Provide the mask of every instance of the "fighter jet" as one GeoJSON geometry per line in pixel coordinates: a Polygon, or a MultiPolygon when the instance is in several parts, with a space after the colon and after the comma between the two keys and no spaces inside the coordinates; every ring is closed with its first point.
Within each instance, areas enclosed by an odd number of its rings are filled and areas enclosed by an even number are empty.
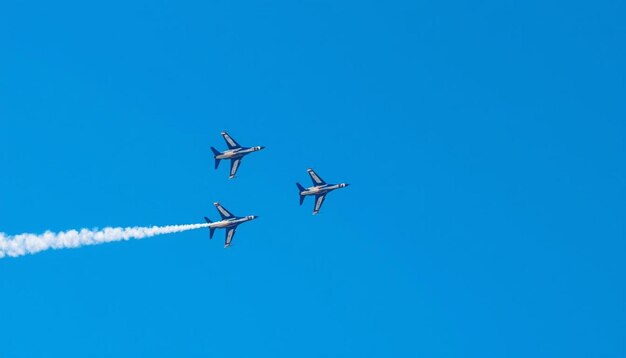
{"type": "Polygon", "coordinates": [[[346,183],[336,184],[328,184],[319,176],[315,173],[313,169],[306,169],[310,176],[314,185],[308,188],[304,188],[301,184],[297,183],[296,184],[299,190],[300,200],[300,204],[301,206],[306,196],[315,195],[315,203],[314,207],[313,214],[314,215],[318,214],[325,199],[326,194],[336,189],[343,188],[350,185],[346,183]]]}
{"type": "Polygon", "coordinates": [[[262,146],[248,147],[243,147],[236,142],[227,132],[224,131],[220,133],[224,138],[228,147],[228,150],[221,152],[215,148],[211,147],[212,152],[214,153],[215,165],[215,169],[217,169],[221,159],[230,159],[230,174],[229,179],[234,178],[239,167],[243,157],[253,152],[261,150],[266,148],[262,146]]]}
{"type": "Polygon", "coordinates": [[[224,249],[230,246],[235,233],[235,231],[240,224],[256,219],[259,216],[252,215],[243,217],[239,217],[235,216],[217,202],[214,203],[222,219],[221,221],[213,222],[207,217],[204,217],[205,221],[209,224],[210,236],[210,240],[213,237],[215,229],[222,228],[226,228],[225,243],[224,249]]]}

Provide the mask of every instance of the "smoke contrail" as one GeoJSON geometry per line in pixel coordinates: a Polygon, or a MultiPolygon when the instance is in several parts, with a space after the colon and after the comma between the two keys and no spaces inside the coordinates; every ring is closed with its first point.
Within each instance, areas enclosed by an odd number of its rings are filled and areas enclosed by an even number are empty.
{"type": "Polygon", "coordinates": [[[103,243],[133,239],[141,239],[158,235],[185,231],[208,227],[208,224],[204,223],[200,224],[176,225],[165,226],[114,228],[109,227],[99,230],[80,229],[80,231],[72,230],[56,233],[48,231],[42,234],[32,234],[28,233],[12,236],[0,232],[0,259],[9,256],[14,257],[37,253],[45,250],[52,249],[75,248],[87,245],[94,245],[103,243]]]}

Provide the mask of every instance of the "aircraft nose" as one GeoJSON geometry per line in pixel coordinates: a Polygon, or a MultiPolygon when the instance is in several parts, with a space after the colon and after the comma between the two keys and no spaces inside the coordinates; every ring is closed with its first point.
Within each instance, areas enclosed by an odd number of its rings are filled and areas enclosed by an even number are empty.
{"type": "Polygon", "coordinates": [[[257,215],[253,215],[253,219],[256,219],[260,216],[257,215]]]}
{"type": "Polygon", "coordinates": [[[259,146],[259,150],[261,150],[265,149],[265,146],[259,146]]]}

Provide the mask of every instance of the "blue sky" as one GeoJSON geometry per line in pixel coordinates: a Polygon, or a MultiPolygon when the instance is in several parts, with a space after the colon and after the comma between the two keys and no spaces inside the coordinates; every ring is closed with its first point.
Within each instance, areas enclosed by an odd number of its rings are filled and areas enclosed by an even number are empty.
{"type": "Polygon", "coordinates": [[[221,231],[212,242],[205,230],[0,260],[0,357],[169,357],[173,356],[204,357],[626,357],[625,221],[626,87],[626,6],[620,1],[431,1],[383,2],[287,1],[283,2],[65,1],[6,1],[0,4],[0,231],[12,234],[110,226],[160,225],[202,222],[202,216],[218,217],[211,203],[218,200],[238,215],[258,214],[260,219],[239,228],[232,248],[224,251],[221,231]],[[242,144],[268,147],[244,160],[238,179],[229,182],[225,166],[215,172],[209,146],[225,148],[219,132],[226,129],[242,144]],[[294,182],[308,183],[307,168],[312,166],[328,182],[350,182],[352,187],[330,194],[320,215],[313,218],[311,198],[300,208],[294,182]]]}

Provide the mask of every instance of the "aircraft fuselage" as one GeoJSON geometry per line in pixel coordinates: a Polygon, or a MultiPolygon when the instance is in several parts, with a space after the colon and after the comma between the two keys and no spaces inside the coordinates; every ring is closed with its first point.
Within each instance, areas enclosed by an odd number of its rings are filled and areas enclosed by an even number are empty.
{"type": "Polygon", "coordinates": [[[223,220],[215,222],[209,224],[208,228],[226,228],[236,226],[242,223],[256,219],[256,216],[252,215],[244,217],[239,217],[223,220]]]}
{"type": "Polygon", "coordinates": [[[346,187],[348,185],[344,183],[340,183],[342,184],[327,184],[319,186],[314,186],[306,188],[305,190],[300,193],[300,195],[306,196],[315,195],[321,195],[337,189],[346,187]]]}
{"type": "Polygon", "coordinates": [[[257,147],[241,148],[232,149],[224,151],[219,154],[214,156],[216,160],[217,159],[236,159],[241,158],[246,155],[253,152],[263,149],[262,147],[258,146],[257,147]]]}

